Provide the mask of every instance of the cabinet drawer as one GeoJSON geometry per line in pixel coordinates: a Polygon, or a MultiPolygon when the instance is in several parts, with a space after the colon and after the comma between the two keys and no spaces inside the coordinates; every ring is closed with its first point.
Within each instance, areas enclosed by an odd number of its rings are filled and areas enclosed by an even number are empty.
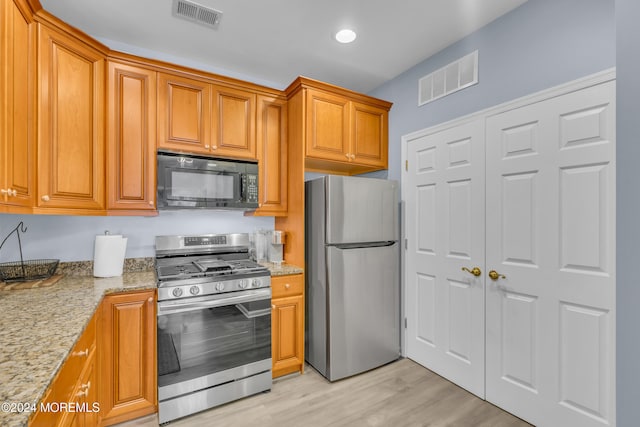
{"type": "Polygon", "coordinates": [[[272,298],[286,297],[303,294],[304,288],[304,282],[302,273],[296,275],[278,276],[274,276],[271,278],[272,298]]]}
{"type": "MultiPolygon", "coordinates": [[[[47,391],[41,401],[44,405],[51,404],[57,405],[60,402],[72,402],[74,390],[77,388],[78,381],[85,367],[91,360],[94,357],[95,351],[96,323],[95,314],[88,323],[83,333],[76,344],[73,348],[47,391]]],[[[43,412],[37,411],[32,418],[30,422],[30,427],[48,426],[56,425],[63,414],[62,412],[43,412]]]]}
{"type": "Polygon", "coordinates": [[[86,326],[85,330],[71,351],[59,372],[52,385],[52,392],[51,396],[54,402],[59,402],[68,401],[79,378],[85,365],[89,361],[89,356],[95,346],[95,314],[86,326]]]}

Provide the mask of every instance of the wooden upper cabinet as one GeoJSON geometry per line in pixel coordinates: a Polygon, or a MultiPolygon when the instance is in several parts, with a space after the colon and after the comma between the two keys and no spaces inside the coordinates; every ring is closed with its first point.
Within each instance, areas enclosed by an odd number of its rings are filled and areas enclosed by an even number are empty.
{"type": "Polygon", "coordinates": [[[255,126],[256,102],[256,94],[248,91],[223,87],[213,86],[213,110],[212,129],[213,139],[210,147],[212,155],[223,157],[243,158],[256,160],[255,126]]]}
{"type": "Polygon", "coordinates": [[[156,325],[156,309],[155,290],[106,295],[100,306],[100,318],[98,326],[98,349],[100,356],[98,368],[99,394],[101,425],[109,425],[157,412],[156,325]]]}
{"type": "Polygon", "coordinates": [[[108,78],[107,95],[108,99],[107,120],[107,206],[108,210],[155,210],[156,178],[156,153],[155,149],[156,135],[156,72],[146,69],[110,60],[108,67],[108,78]]]}
{"type": "Polygon", "coordinates": [[[12,207],[33,207],[35,192],[35,97],[35,71],[36,57],[35,26],[28,11],[24,10],[24,5],[4,0],[0,5],[0,63],[4,65],[0,66],[0,103],[3,107],[0,111],[0,205],[5,205],[10,213],[12,207]]]}
{"type": "Polygon", "coordinates": [[[319,172],[352,175],[388,168],[388,112],[391,107],[391,103],[328,84],[299,76],[286,90],[290,102],[303,103],[304,107],[291,114],[290,120],[299,120],[306,125],[301,132],[294,132],[296,144],[301,144],[304,149],[304,161],[306,170],[319,172]]]}
{"type": "Polygon", "coordinates": [[[158,73],[158,85],[157,116],[158,124],[158,148],[206,154],[210,153],[211,139],[211,84],[201,81],[164,73],[158,73]]]}
{"type": "Polygon", "coordinates": [[[255,129],[256,97],[254,92],[215,85],[208,82],[171,74],[159,73],[158,106],[158,148],[182,152],[199,153],[219,157],[226,157],[256,160],[255,129]]]}
{"type": "Polygon", "coordinates": [[[100,52],[70,36],[38,24],[38,51],[39,55],[38,72],[39,81],[38,102],[38,207],[104,209],[105,174],[104,165],[104,81],[105,59],[100,52]]]}
{"type": "Polygon", "coordinates": [[[305,147],[305,156],[328,160],[347,162],[349,153],[349,134],[350,112],[348,99],[328,93],[309,89],[307,93],[307,115],[306,119],[307,135],[305,147]]]}
{"type": "Polygon", "coordinates": [[[258,96],[257,101],[256,139],[259,168],[259,208],[252,214],[256,215],[281,216],[287,214],[288,174],[287,111],[287,103],[285,99],[281,98],[262,96],[258,96]]]}
{"type": "Polygon", "coordinates": [[[356,102],[351,102],[351,116],[352,118],[350,160],[355,163],[366,165],[377,166],[383,169],[387,168],[388,162],[388,110],[383,108],[376,107],[356,102]]]}

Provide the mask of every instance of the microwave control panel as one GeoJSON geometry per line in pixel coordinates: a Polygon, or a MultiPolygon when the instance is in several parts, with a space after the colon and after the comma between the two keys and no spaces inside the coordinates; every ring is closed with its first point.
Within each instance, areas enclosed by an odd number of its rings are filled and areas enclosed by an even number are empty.
{"type": "Polygon", "coordinates": [[[254,174],[245,174],[242,175],[245,200],[246,202],[253,203],[258,203],[258,176],[254,174]]]}

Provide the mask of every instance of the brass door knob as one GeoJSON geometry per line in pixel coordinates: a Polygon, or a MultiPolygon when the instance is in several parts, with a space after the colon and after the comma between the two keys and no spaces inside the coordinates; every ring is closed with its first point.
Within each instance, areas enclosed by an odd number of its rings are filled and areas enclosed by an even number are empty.
{"type": "Polygon", "coordinates": [[[498,278],[506,279],[506,276],[497,272],[498,271],[492,270],[488,272],[489,277],[494,281],[500,279],[498,278]]]}
{"type": "Polygon", "coordinates": [[[479,267],[473,267],[471,270],[465,267],[462,267],[461,271],[465,271],[475,276],[475,277],[479,277],[482,273],[479,267]]]}

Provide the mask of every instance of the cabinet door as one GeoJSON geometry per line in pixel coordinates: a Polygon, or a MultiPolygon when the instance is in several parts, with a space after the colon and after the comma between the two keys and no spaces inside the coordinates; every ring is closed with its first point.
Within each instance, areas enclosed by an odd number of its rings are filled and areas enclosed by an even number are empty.
{"type": "Polygon", "coordinates": [[[288,158],[287,129],[287,105],[286,100],[272,97],[258,96],[258,110],[256,126],[257,130],[257,150],[259,166],[259,208],[254,214],[259,215],[282,216],[287,214],[288,170],[287,165],[288,158]]]}
{"type": "Polygon", "coordinates": [[[108,68],[107,168],[108,179],[107,188],[108,209],[155,210],[156,159],[155,152],[156,128],[156,72],[116,62],[110,62],[108,68]]]}
{"type": "Polygon", "coordinates": [[[256,95],[250,92],[237,89],[215,86],[213,92],[213,116],[212,125],[213,141],[211,147],[211,153],[216,156],[242,158],[256,160],[255,129],[255,113],[256,95]]]}
{"type": "Polygon", "coordinates": [[[99,396],[102,424],[109,425],[152,413],[157,412],[157,378],[155,353],[156,345],[156,307],[154,291],[137,292],[109,295],[102,301],[99,334],[100,349],[99,378],[100,385],[99,396]]]}
{"type": "Polygon", "coordinates": [[[34,126],[35,50],[35,24],[32,24],[31,17],[25,13],[12,1],[4,1],[0,6],[0,62],[7,65],[0,68],[0,103],[5,107],[0,112],[0,166],[3,170],[0,174],[0,204],[29,207],[33,205],[35,190],[35,130],[34,126]]]}
{"type": "Polygon", "coordinates": [[[305,151],[306,156],[326,160],[331,160],[343,162],[348,162],[350,158],[349,145],[349,102],[346,98],[324,92],[308,89],[306,95],[306,104],[307,110],[306,119],[307,133],[305,151]]]}
{"type": "Polygon", "coordinates": [[[162,73],[158,73],[158,108],[157,112],[158,128],[158,147],[172,150],[199,153],[209,153],[211,141],[210,135],[211,129],[211,85],[200,81],[162,73]]]}
{"type": "Polygon", "coordinates": [[[273,308],[272,321],[272,365],[273,378],[297,371],[302,371],[302,366],[304,362],[304,354],[303,331],[304,327],[303,318],[304,305],[302,296],[289,297],[274,299],[272,301],[273,308]]]}
{"type": "Polygon", "coordinates": [[[71,37],[39,24],[39,62],[38,66],[39,82],[38,189],[38,207],[104,209],[104,59],[102,55],[71,37]]]}
{"type": "Polygon", "coordinates": [[[388,111],[384,109],[371,106],[355,102],[351,102],[351,109],[352,124],[351,129],[351,161],[360,164],[386,168],[388,163],[388,111]]]}
{"type": "Polygon", "coordinates": [[[272,372],[274,378],[297,371],[303,373],[304,361],[304,275],[277,276],[272,277],[272,372]]]}

